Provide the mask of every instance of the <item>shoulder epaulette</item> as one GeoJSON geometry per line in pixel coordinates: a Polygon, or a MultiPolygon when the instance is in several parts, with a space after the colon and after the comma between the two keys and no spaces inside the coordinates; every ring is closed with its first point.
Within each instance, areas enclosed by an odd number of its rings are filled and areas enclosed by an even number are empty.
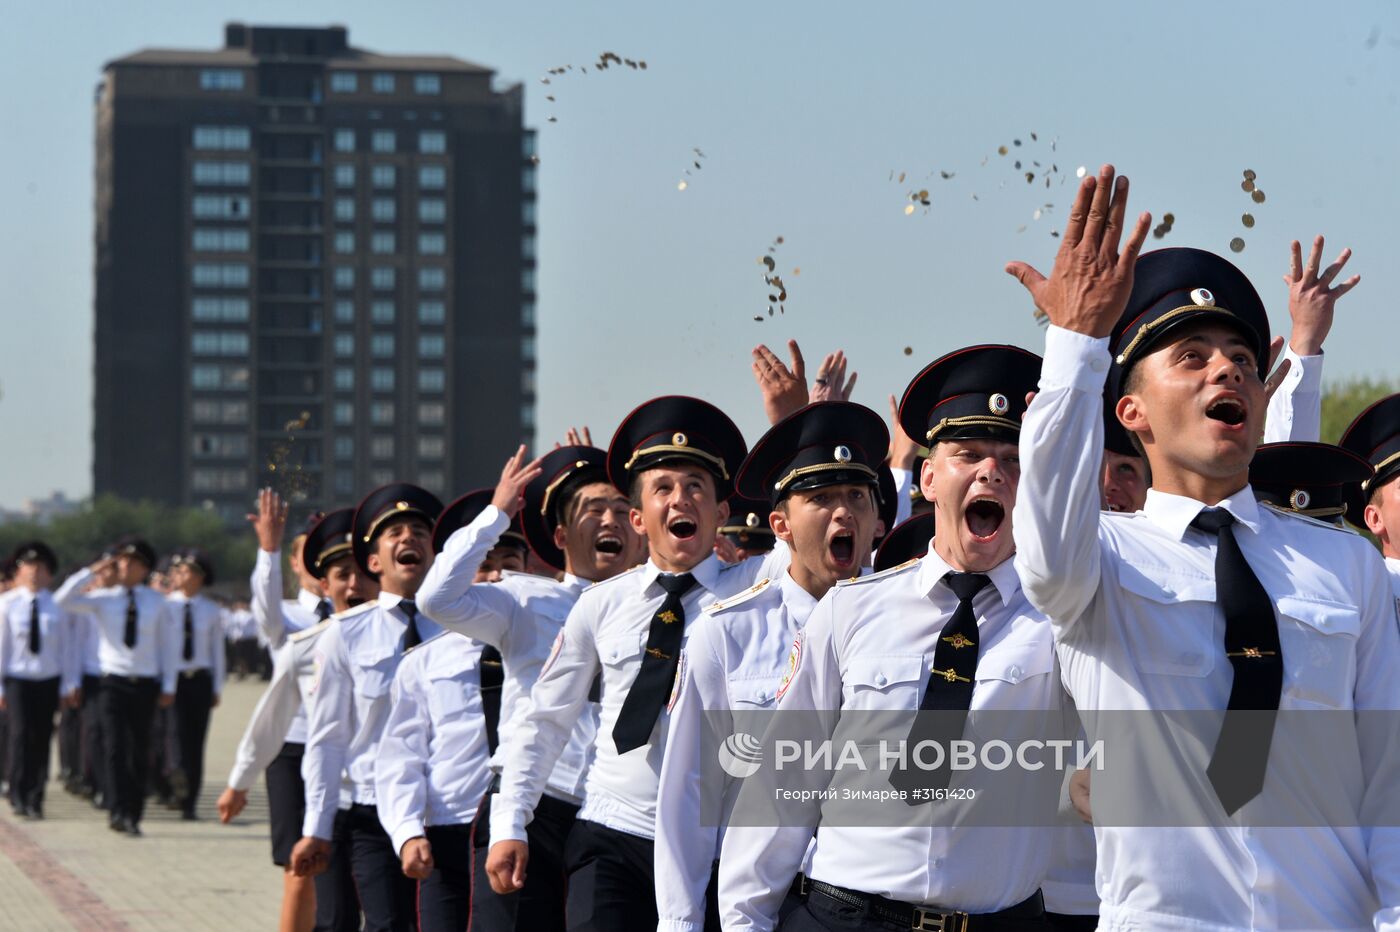
{"type": "Polygon", "coordinates": [[[1336,524],[1289,509],[1283,508],[1268,502],[1259,502],[1275,514],[1303,521],[1316,526],[1334,531],[1360,536],[1359,532],[1344,524],[1336,524]]]}
{"type": "Polygon", "coordinates": [[[438,640],[453,632],[442,631],[437,634],[407,649],[403,653],[403,657],[438,640]]]}
{"type": "Polygon", "coordinates": [[[905,571],[918,565],[921,559],[917,557],[903,563],[880,572],[838,581],[835,586],[841,587],[866,583],[886,578],[905,571]]]}
{"type": "Polygon", "coordinates": [[[770,586],[772,579],[764,578],[746,590],[725,600],[718,601],[704,608],[703,611],[709,614],[715,614],[745,603],[764,591],[770,586]]]}
{"type": "Polygon", "coordinates": [[[299,642],[313,637],[321,633],[328,628],[331,623],[331,619],[327,619],[312,626],[293,633],[288,636],[288,640],[292,642],[299,642]]]}
{"type": "Polygon", "coordinates": [[[645,564],[638,564],[640,565],[627,570],[607,579],[594,582],[583,590],[588,591],[609,584],[638,572],[644,568],[645,564]]]}

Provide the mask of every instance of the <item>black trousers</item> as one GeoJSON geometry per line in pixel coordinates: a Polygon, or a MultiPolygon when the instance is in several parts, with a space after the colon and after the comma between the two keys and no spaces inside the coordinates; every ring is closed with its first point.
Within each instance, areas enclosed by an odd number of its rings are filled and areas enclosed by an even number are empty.
{"type": "Polygon", "coordinates": [[[1055,932],[1094,932],[1098,926],[1099,919],[1098,915],[1063,914],[1047,912],[1046,916],[1051,929],[1055,932]]]}
{"type": "Polygon", "coordinates": [[[376,808],[370,805],[354,804],[349,811],[349,824],[351,868],[364,920],[364,932],[415,932],[417,883],[402,873],[401,862],[389,836],[380,823],[376,808]]]}
{"type": "Polygon", "coordinates": [[[573,932],[630,932],[655,929],[658,921],[654,884],[653,841],[609,828],[598,823],[577,819],[566,843],[566,862],[568,874],[567,906],[567,928],[573,932]]]}
{"type": "MultiPolygon", "coordinates": [[[[868,915],[864,908],[849,905],[814,891],[802,905],[781,922],[779,929],[783,932],[887,932],[894,929],[909,928],[875,916],[868,915]]],[[[986,916],[979,916],[969,922],[967,932],[1052,932],[1046,916],[1042,913],[1034,917],[1010,919],[986,916]]]]}
{"type": "Polygon", "coordinates": [[[185,797],[181,801],[184,812],[193,815],[202,785],[205,746],[212,705],[212,674],[208,669],[181,674],[178,680],[175,703],[173,709],[174,730],[178,755],[175,764],[184,772],[187,789],[185,797]]]}
{"type": "Polygon", "coordinates": [[[81,759],[81,722],[78,709],[66,707],[60,711],[58,729],[58,741],[60,778],[66,783],[70,783],[80,773],[81,759]]]}
{"type": "Polygon", "coordinates": [[[434,869],[428,878],[417,883],[417,914],[419,932],[466,932],[469,926],[476,932],[480,928],[473,921],[473,873],[476,851],[473,841],[471,824],[426,827],[425,836],[431,847],[434,869]]]}
{"type": "Polygon", "coordinates": [[[80,751],[81,761],[79,773],[82,784],[87,788],[99,793],[103,792],[104,778],[103,747],[100,709],[101,677],[84,673],[81,688],[81,704],[79,709],[80,729],[80,751]]]}
{"type": "Polygon", "coordinates": [[[521,890],[510,894],[497,894],[491,889],[485,865],[490,846],[489,815],[495,792],[491,792],[476,816],[474,834],[476,854],[472,932],[511,932],[515,929],[546,932],[562,932],[566,928],[565,909],[566,874],[565,863],[566,842],[574,825],[579,807],[543,794],[526,831],[529,851],[526,883],[521,890]]]}
{"type": "Polygon", "coordinates": [[[27,680],[7,676],[4,682],[9,711],[9,793],[11,802],[16,806],[42,806],[44,790],[59,693],[59,679],[27,680]]]}
{"type": "MultiPolygon", "coordinates": [[[[337,811],[333,829],[332,845],[328,869],[314,877],[316,904],[314,932],[361,932],[361,912],[350,865],[350,846],[349,811],[337,811]]],[[[296,826],[300,832],[300,820],[296,826]]]]}
{"type": "Polygon", "coordinates": [[[273,864],[284,868],[289,862],[292,849],[300,838],[305,811],[304,784],[300,770],[304,752],[304,743],[286,742],[265,771],[265,783],[268,801],[273,864]]]}
{"type": "Polygon", "coordinates": [[[134,678],[119,676],[104,676],[101,690],[100,711],[105,769],[104,788],[109,799],[108,808],[114,816],[128,818],[138,823],[144,813],[145,790],[150,752],[151,729],[160,685],[154,678],[134,678]]]}

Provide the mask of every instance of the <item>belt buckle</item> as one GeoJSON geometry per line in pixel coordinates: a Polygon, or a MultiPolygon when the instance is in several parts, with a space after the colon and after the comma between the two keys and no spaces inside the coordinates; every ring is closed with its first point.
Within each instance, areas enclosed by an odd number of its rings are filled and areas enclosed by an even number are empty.
{"type": "Polygon", "coordinates": [[[915,932],[966,932],[968,925],[969,914],[956,912],[945,913],[926,909],[919,907],[915,907],[910,928],[915,932]]]}
{"type": "Polygon", "coordinates": [[[810,891],[810,885],[808,876],[804,873],[800,872],[798,876],[799,887],[798,890],[799,897],[806,897],[810,891]]]}

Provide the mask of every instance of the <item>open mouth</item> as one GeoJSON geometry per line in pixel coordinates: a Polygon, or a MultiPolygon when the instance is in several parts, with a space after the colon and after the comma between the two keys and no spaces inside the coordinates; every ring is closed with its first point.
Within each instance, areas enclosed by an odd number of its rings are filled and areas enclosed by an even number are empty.
{"type": "Polygon", "coordinates": [[[1206,416],[1232,427],[1237,427],[1243,424],[1246,418],[1246,412],[1244,406],[1238,400],[1231,398],[1222,398],[1212,403],[1206,410],[1206,416]]]}
{"type": "Polygon", "coordinates": [[[969,530],[974,538],[983,541],[991,540],[996,535],[1005,516],[1004,506],[997,500],[989,498],[979,498],[968,506],[965,513],[965,520],[969,530]]]}
{"type": "Polygon", "coordinates": [[[609,555],[616,555],[621,553],[623,549],[623,542],[620,537],[612,534],[603,534],[598,537],[595,542],[595,548],[598,552],[609,555]]]}
{"type": "Polygon", "coordinates": [[[849,567],[855,563],[855,542],[853,534],[847,531],[837,532],[829,542],[829,550],[834,562],[841,567],[849,567]]]}
{"type": "Polygon", "coordinates": [[[348,607],[355,607],[365,603],[368,599],[358,596],[347,597],[347,603],[348,607]]]}
{"type": "Polygon", "coordinates": [[[415,550],[404,550],[396,555],[396,562],[401,566],[417,566],[422,564],[424,556],[415,550]]]}
{"type": "Polygon", "coordinates": [[[681,540],[687,540],[694,537],[698,529],[695,520],[683,517],[678,517],[671,520],[667,525],[668,532],[674,537],[681,540]]]}

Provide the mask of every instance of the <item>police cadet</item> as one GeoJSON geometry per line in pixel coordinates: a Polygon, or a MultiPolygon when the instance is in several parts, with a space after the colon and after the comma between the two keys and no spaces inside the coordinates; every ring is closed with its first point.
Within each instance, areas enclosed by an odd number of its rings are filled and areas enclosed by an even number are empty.
{"type": "MultiPolygon", "coordinates": [[[[237,750],[228,785],[217,801],[221,822],[228,823],[243,810],[256,775],[265,770],[270,814],[273,864],[285,868],[281,928],[285,932],[308,929],[313,925],[320,932],[357,932],[360,927],[360,912],[349,865],[347,812],[336,812],[327,869],[311,878],[298,876],[292,869],[291,852],[300,836],[306,801],[299,769],[304,755],[305,725],[297,741],[295,728],[314,699],[315,659],[319,636],[342,614],[377,597],[379,584],[359,568],[352,554],[351,539],[354,508],[327,512],[299,537],[305,570],[335,612],[324,620],[289,634],[275,656],[273,677],[254,710],[237,750]]],[[[254,601],[274,606],[281,591],[280,561],[273,561],[265,574],[254,570],[254,579],[267,591],[254,593],[254,601]]],[[[285,517],[285,511],[275,509],[261,514],[285,517]]],[[[259,527],[260,542],[266,528],[259,527]]]]}
{"type": "Polygon", "coordinates": [[[714,767],[704,732],[715,732],[721,739],[734,731],[733,715],[772,707],[792,643],[818,601],[837,581],[858,576],[871,549],[879,518],[879,474],[890,436],[879,414],[849,401],[811,404],[779,422],[757,442],[735,479],[736,492],[754,502],[767,498],[762,522],[786,543],[792,557],[786,573],[775,579],[762,579],[746,593],[708,607],[704,618],[692,629],[677,676],[666,755],[661,770],[657,804],[655,863],[659,928],[683,930],[718,928],[717,907],[706,903],[714,866],[722,857],[725,817],[737,797],[738,783],[714,767]]]}
{"type": "Polygon", "coordinates": [[[75,699],[79,684],[79,657],[74,620],[57,606],[49,589],[57,568],[57,554],[41,540],[21,543],[13,553],[14,586],[0,598],[0,710],[9,715],[8,793],[15,814],[43,818],[44,789],[55,715],[62,695],[67,705],[75,699]]]}
{"type": "MultiPolygon", "coordinates": [[[[1151,218],[1142,214],[1120,253],[1128,186],[1108,165],[1080,186],[1050,278],[1019,262],[1008,265],[1050,320],[1040,391],[1025,416],[1021,442],[1022,490],[1016,509],[1017,565],[1029,599],[1051,618],[1068,686],[1081,714],[1106,710],[1211,710],[1216,715],[1189,719],[1171,755],[1119,755],[1117,775],[1136,805],[1149,802],[1136,788],[1178,778],[1207,822],[1142,829],[1127,818],[1100,819],[1096,785],[1095,810],[1102,928],[1393,928],[1400,905],[1400,850],[1394,828],[1368,825],[1364,814],[1383,804],[1400,780],[1400,741],[1390,720],[1361,728],[1354,713],[1331,718],[1328,738],[1351,750],[1328,755],[1326,788],[1310,779],[1321,749],[1273,727],[1279,709],[1400,710],[1400,637],[1382,563],[1363,538],[1323,523],[1258,505],[1247,480],[1264,415],[1268,324],[1263,306],[1248,280],[1227,260],[1196,249],[1166,249],[1136,259],[1151,218]],[[1112,354],[1124,371],[1115,410],[1121,423],[1140,438],[1151,467],[1152,483],[1143,512],[1118,517],[1098,510],[1103,387],[1112,354]],[[1263,792],[1260,804],[1290,803],[1288,829],[1251,825],[1252,803],[1263,792]],[[1201,720],[1223,723],[1205,735],[1201,720]]],[[[1139,715],[1137,728],[1171,740],[1178,736],[1159,720],[1139,715]]]]}
{"type": "Polygon", "coordinates": [[[96,627],[101,672],[100,711],[104,773],[103,784],[111,829],[138,837],[144,809],[152,723],[156,706],[167,709],[173,704],[177,678],[178,632],[165,597],[144,584],[157,559],[151,545],[138,538],[124,538],[115,545],[118,586],[87,592],[82,591],[93,576],[106,569],[106,559],[71,575],[54,595],[61,610],[89,615],[96,627]]]}
{"type": "MultiPolygon", "coordinates": [[[[250,581],[251,607],[258,629],[271,651],[279,649],[288,635],[313,626],[325,620],[333,610],[330,601],[322,593],[322,582],[304,560],[304,545],[310,530],[324,515],[316,512],[307,519],[306,531],[294,537],[288,546],[288,561],[298,584],[298,593],[295,599],[283,599],[281,585],[281,540],[286,526],[288,505],[274,490],[264,489],[259,492],[258,511],[247,516],[258,539],[259,547],[250,581]],[[280,584],[274,588],[267,583],[275,573],[280,584]]],[[[304,735],[304,722],[299,716],[293,729],[304,735]]]]}
{"type": "Polygon", "coordinates": [[[1365,493],[1363,484],[1375,474],[1371,465],[1357,454],[1335,445],[1312,442],[1281,442],[1260,445],[1250,465],[1249,480],[1257,499],[1270,507],[1341,526],[1346,522],[1364,528],[1365,493]]]}
{"type": "Polygon", "coordinates": [[[191,821],[196,818],[196,806],[202,784],[205,742],[211,710],[218,705],[226,675],[226,664],[221,607],[202,593],[203,589],[214,582],[214,568],[209,556],[196,547],[172,553],[170,578],[174,588],[169,596],[171,610],[176,620],[178,680],[174,708],[174,729],[178,754],[171,781],[184,820],[191,821]]]}
{"type": "Polygon", "coordinates": [[[379,599],[346,614],[319,637],[316,698],[309,711],[309,732],[303,767],[307,791],[303,836],[292,854],[294,868],[300,875],[323,869],[330,847],[343,778],[350,787],[349,830],[352,871],[368,931],[411,929],[414,919],[414,884],[400,872],[399,859],[375,809],[374,761],[389,709],[389,687],[403,651],[438,633],[438,626],[419,612],[413,598],[433,559],[431,529],[443,506],[435,496],[416,486],[398,482],[373,491],[357,507],[352,528],[352,552],[360,569],[379,580],[379,599]]]}
{"type": "Polygon", "coordinates": [[[595,756],[586,778],[584,801],[566,846],[569,928],[602,930],[654,928],[657,920],[652,851],[657,783],[666,741],[668,703],[686,633],[702,606],[745,589],[764,568],[765,556],[726,569],[713,552],[718,527],[724,523],[734,473],[747,451],[741,433],[720,410],[698,399],[670,395],[643,404],[621,423],[608,450],[608,475],[616,488],[629,490],[632,529],[647,536],[651,558],[643,566],[585,590],[571,612],[531,694],[531,707],[506,745],[501,790],[492,800],[492,844],[488,867],[496,889],[516,889],[526,877],[528,853],[524,829],[601,670],[601,709],[595,756]]]}
{"type": "Polygon", "coordinates": [[[922,558],[927,552],[934,533],[935,524],[932,511],[914,515],[896,526],[882,541],[875,554],[873,561],[873,571],[880,572],[896,567],[908,561],[922,558]]]}
{"type": "MultiPolygon", "coordinates": [[[[75,793],[89,799],[98,810],[106,808],[106,795],[103,789],[104,771],[100,708],[101,678],[100,646],[101,640],[97,624],[90,615],[72,614],[80,647],[81,687],[78,709],[79,721],[79,769],[73,789],[75,793]]],[[[100,553],[94,562],[100,569],[86,586],[89,591],[109,588],[118,585],[114,546],[109,546],[100,553]]]]}
{"type": "MultiPolygon", "coordinates": [[[[935,710],[944,726],[959,725],[940,745],[958,738],[967,712],[1017,711],[1017,726],[1042,737],[1058,707],[1059,687],[1049,628],[1025,600],[1012,561],[1011,510],[1017,494],[1017,438],[1026,395],[1039,373],[1039,357],[1013,346],[977,346],[950,353],[926,367],[909,385],[899,407],[900,425],[909,436],[923,439],[933,452],[921,467],[920,491],[935,507],[935,535],[924,558],[883,573],[836,584],[818,604],[793,644],[776,707],[780,712],[812,710],[838,714],[935,710]]],[[[946,800],[884,826],[821,822],[820,801],[784,810],[782,824],[729,826],[719,870],[721,914],[726,927],[773,928],[815,829],[806,901],[782,922],[783,929],[1045,928],[1039,885],[1048,859],[1048,833],[1034,829],[982,827],[964,822],[969,814],[946,800]]],[[[977,770],[962,785],[1006,808],[1008,787],[1019,794],[1018,776],[994,786],[977,770]]],[[[887,781],[908,794],[898,807],[918,804],[930,774],[895,771],[887,781]]],[[[906,740],[917,747],[928,734],[918,719],[906,740]]],[[[1053,789],[1040,804],[1053,811],[1053,789]]]]}
{"type": "Polygon", "coordinates": [[[1400,476],[1400,393],[1375,402],[1353,421],[1341,438],[1340,445],[1367,460],[1374,467],[1374,476],[1367,479],[1364,486],[1365,502],[1363,513],[1364,525],[1380,542],[1396,599],[1400,606],[1400,482],[1393,481],[1400,476]]]}
{"type": "Polygon", "coordinates": [[[750,499],[735,495],[728,500],[729,513],[727,523],[718,529],[722,557],[726,557],[728,562],[739,562],[751,556],[766,554],[773,549],[776,538],[768,522],[769,506],[766,500],[750,499]]]}

